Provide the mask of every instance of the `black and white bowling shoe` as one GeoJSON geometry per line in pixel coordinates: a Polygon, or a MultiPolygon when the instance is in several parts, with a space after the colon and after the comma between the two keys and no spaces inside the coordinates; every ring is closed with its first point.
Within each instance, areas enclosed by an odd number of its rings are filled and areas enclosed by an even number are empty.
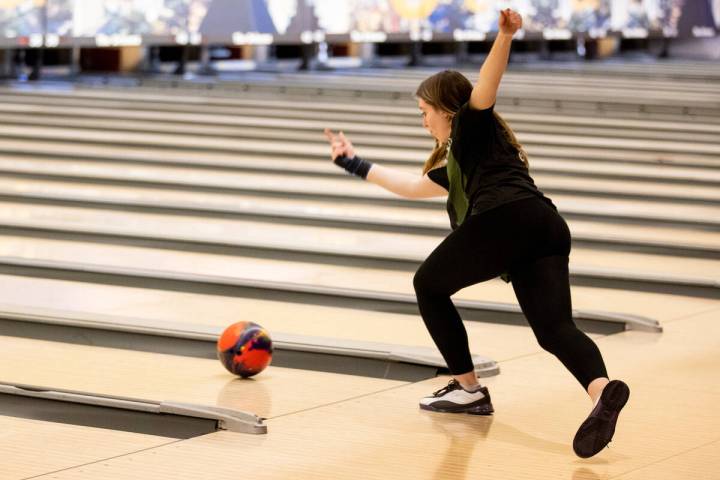
{"type": "Polygon", "coordinates": [[[480,415],[491,415],[494,411],[489,393],[487,387],[480,387],[474,391],[467,391],[453,378],[446,386],[430,395],[421,399],[420,404],[421,409],[437,412],[456,413],[464,413],[480,415]]]}

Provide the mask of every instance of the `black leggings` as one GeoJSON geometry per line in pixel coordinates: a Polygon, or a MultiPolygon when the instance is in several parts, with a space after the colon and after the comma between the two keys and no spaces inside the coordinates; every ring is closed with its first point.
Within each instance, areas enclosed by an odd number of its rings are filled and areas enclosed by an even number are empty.
{"type": "Polygon", "coordinates": [[[414,285],[421,315],[434,341],[444,358],[451,373],[455,375],[471,372],[474,368],[468,344],[467,332],[449,296],[465,287],[492,279],[505,272],[511,275],[512,285],[519,303],[541,347],[555,355],[586,389],[592,380],[607,376],[603,359],[595,343],[575,326],[572,315],[568,267],[568,258],[570,250],[570,233],[566,223],[558,213],[539,198],[534,197],[509,203],[480,214],[470,216],[435,249],[419,268],[414,277],[414,285]]]}

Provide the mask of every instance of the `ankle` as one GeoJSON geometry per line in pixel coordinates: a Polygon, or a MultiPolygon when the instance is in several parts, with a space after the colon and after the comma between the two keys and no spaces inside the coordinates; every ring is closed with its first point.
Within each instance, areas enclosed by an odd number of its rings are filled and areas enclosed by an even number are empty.
{"type": "Polygon", "coordinates": [[[474,371],[472,371],[467,373],[458,375],[453,375],[453,377],[460,385],[464,390],[469,391],[474,391],[480,388],[480,384],[474,371]]]}
{"type": "Polygon", "coordinates": [[[604,388],[609,382],[608,378],[601,377],[597,378],[590,383],[587,389],[587,392],[590,398],[594,405],[598,402],[604,388]]]}
{"type": "Polygon", "coordinates": [[[481,384],[477,382],[469,384],[461,382],[460,384],[463,389],[468,392],[475,392],[479,390],[482,386],[481,384]]]}

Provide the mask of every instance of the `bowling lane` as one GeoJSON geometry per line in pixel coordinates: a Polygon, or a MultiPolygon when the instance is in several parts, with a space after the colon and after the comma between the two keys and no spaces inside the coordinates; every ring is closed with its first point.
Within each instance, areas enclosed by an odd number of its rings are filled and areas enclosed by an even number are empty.
{"type": "MultiPolygon", "coordinates": [[[[354,197],[375,199],[379,198],[398,199],[398,197],[368,182],[361,182],[346,176],[334,178],[321,177],[310,175],[289,175],[261,173],[216,171],[198,168],[139,165],[108,165],[107,161],[69,161],[61,159],[42,160],[16,156],[0,156],[0,170],[7,172],[66,177],[70,175],[79,179],[95,179],[143,183],[159,183],[172,185],[285,192],[312,195],[333,195],[350,194],[354,197]]],[[[664,197],[669,200],[687,200],[714,202],[720,202],[720,187],[645,181],[615,180],[592,178],[581,178],[539,173],[532,176],[540,189],[551,195],[557,190],[566,192],[571,191],[575,196],[590,195],[625,195],[655,197],[664,197]]],[[[436,204],[444,204],[446,198],[439,197],[433,200],[436,204]]]]}
{"type": "MultiPolygon", "coordinates": [[[[110,101],[121,104],[157,102],[168,103],[182,102],[193,106],[212,105],[254,105],[259,107],[319,109],[324,108],[348,111],[352,110],[387,112],[408,107],[414,103],[410,95],[392,102],[386,102],[382,105],[373,105],[369,99],[366,105],[358,105],[339,97],[318,99],[314,102],[295,96],[276,95],[262,100],[235,95],[227,91],[217,90],[198,93],[197,89],[183,89],[180,98],[167,88],[162,88],[162,81],[159,88],[113,88],[106,85],[103,89],[79,87],[50,91],[46,88],[5,88],[4,91],[18,97],[39,98],[45,101],[72,98],[76,101],[110,101]]],[[[654,103],[647,95],[649,85],[656,91],[673,91],[673,99],[678,95],[685,95],[691,99],[698,99],[697,93],[707,94],[713,82],[680,81],[676,79],[672,81],[645,78],[641,80],[592,75],[569,79],[566,74],[558,75],[508,72],[503,82],[512,87],[515,96],[528,92],[534,97],[538,86],[547,87],[548,79],[554,86],[561,86],[561,90],[549,91],[545,98],[566,98],[568,90],[584,92],[587,107],[592,108],[595,101],[606,101],[608,96],[600,91],[610,85],[634,92],[634,99],[643,103],[654,103]]],[[[390,88],[397,88],[400,82],[405,93],[413,91],[422,80],[435,72],[427,70],[413,73],[409,79],[403,79],[395,74],[389,78],[363,72],[361,77],[334,74],[330,76],[284,75],[285,83],[303,84],[309,81],[325,84],[332,83],[348,84],[351,77],[363,84],[382,82],[390,88]]],[[[246,72],[243,77],[248,80],[259,76],[246,72]]],[[[465,73],[472,78],[478,71],[470,71],[465,73]]],[[[262,79],[277,78],[261,75],[262,79]]],[[[500,95],[503,100],[505,90],[500,95]]],[[[667,101],[667,95],[662,99],[667,101]]]]}
{"type": "Polygon", "coordinates": [[[397,224],[415,224],[419,222],[439,228],[449,228],[447,217],[442,208],[428,211],[410,207],[393,207],[381,206],[363,207],[352,201],[334,201],[287,199],[247,195],[192,192],[180,192],[147,188],[133,188],[108,185],[96,186],[72,182],[56,182],[20,179],[0,179],[0,190],[6,194],[36,196],[55,199],[72,198],[82,201],[98,201],[119,204],[140,206],[150,204],[166,207],[197,208],[203,210],[211,209],[220,213],[229,213],[290,215],[297,218],[322,216],[340,218],[348,220],[361,220],[372,221],[378,218],[397,224]]]}
{"type": "Polygon", "coordinates": [[[397,387],[407,382],[285,368],[271,366],[251,379],[243,380],[227,372],[218,360],[90,346],[15,337],[0,337],[0,343],[3,347],[3,361],[0,365],[0,378],[3,382],[33,385],[97,394],[159,402],[178,402],[221,407],[253,413],[265,418],[271,418],[397,387]],[[57,359],[48,363],[48,358],[57,359]]]}
{"type": "MultiPolygon", "coordinates": [[[[313,226],[308,226],[244,220],[129,212],[83,208],[37,205],[0,201],[0,224],[22,227],[33,227],[55,229],[67,229],[108,234],[129,235],[150,238],[254,247],[316,251],[337,254],[379,256],[391,255],[401,259],[421,259],[441,241],[442,236],[429,236],[406,233],[392,233],[313,226]]],[[[720,250],[720,233],[713,235],[709,233],[709,238],[714,240],[720,250]]]]}
{"type": "Polygon", "coordinates": [[[720,399],[714,378],[716,370],[708,358],[718,359],[717,310],[673,326],[651,340],[641,332],[626,332],[598,340],[613,376],[627,381],[633,390],[630,407],[624,410],[612,446],[593,461],[579,461],[572,451],[572,437],[591,407],[589,401],[556,359],[544,353],[502,363],[504,374],[487,380],[496,411],[492,417],[445,415],[419,411],[416,399],[442,386],[446,378],[432,379],[345,402],[269,420],[270,434],[261,443],[257,437],[220,432],[139,454],[60,474],[58,480],[88,480],[102,474],[113,480],[129,480],[145,474],[161,480],[175,479],[180,467],[188,479],[210,475],[224,478],[235,471],[225,460],[241,450],[255,467],[257,478],[373,479],[402,478],[433,479],[459,478],[555,480],[562,477],[583,480],[621,477],[629,471],[629,478],[680,479],[693,471],[693,478],[712,478],[718,460],[711,455],[719,439],[720,422],[713,410],[720,399]],[[687,458],[687,451],[704,453],[701,458],[683,466],[676,459],[687,458]],[[666,396],[667,384],[693,394],[666,396]],[[670,476],[655,466],[671,463],[670,476]],[[631,475],[645,469],[658,474],[654,476],[631,475]],[[666,415],[670,412],[694,411],[694,415],[666,415]]]}
{"type": "MultiPolygon", "coordinates": [[[[49,474],[63,470],[102,461],[177,442],[178,439],[119,431],[4,416],[0,416],[0,477],[4,480],[19,480],[49,474]]],[[[5,349],[7,338],[0,337],[0,343],[5,349]]],[[[36,354],[29,353],[29,357],[40,357],[36,354]]]]}
{"type": "MultiPolygon", "coordinates": [[[[525,98],[571,99],[592,106],[594,102],[611,103],[649,103],[653,105],[686,104],[693,101],[710,100],[715,92],[709,85],[698,86],[695,82],[682,81],[681,85],[661,79],[645,79],[639,80],[613,77],[599,79],[595,77],[581,79],[543,73],[518,73],[510,71],[505,76],[502,90],[504,95],[525,98]],[[689,85],[689,90],[685,90],[685,85],[689,85]],[[673,93],[669,97],[668,90],[673,93]]],[[[280,77],[252,72],[245,72],[234,80],[237,86],[245,84],[266,86],[260,92],[268,92],[267,87],[277,89],[288,85],[306,87],[349,90],[348,95],[358,90],[358,85],[363,85],[364,91],[396,92],[404,96],[394,99],[393,103],[404,104],[412,100],[412,93],[423,78],[437,72],[430,70],[412,71],[412,76],[383,76],[359,74],[332,75],[319,73],[307,74],[284,74],[280,77]]],[[[74,95],[83,93],[88,97],[108,98],[112,95],[130,98],[132,94],[137,99],[150,98],[146,92],[162,102],[162,93],[149,89],[140,94],[117,90],[102,96],[82,87],[70,93],[74,95]]],[[[464,72],[469,79],[477,75],[477,70],[464,72]]],[[[198,95],[196,88],[187,92],[188,96],[198,95]]],[[[209,94],[203,92],[204,97],[219,95],[214,92],[209,94]]],[[[163,86],[162,80],[156,83],[163,86]]],[[[66,96],[71,92],[63,91],[66,96]]],[[[163,85],[170,86],[168,81],[163,85]]]]}
{"type": "MultiPolygon", "coordinates": [[[[405,125],[384,125],[380,127],[362,116],[363,105],[343,105],[327,104],[323,110],[314,112],[312,121],[306,119],[307,108],[317,109],[317,103],[286,102],[264,103],[262,111],[252,105],[259,106],[257,100],[246,100],[245,107],[231,115],[220,113],[169,112],[144,110],[142,104],[133,110],[103,108],[86,99],[77,98],[74,104],[54,106],[40,98],[26,97],[26,103],[16,103],[19,98],[3,96],[0,92],[0,110],[17,119],[24,113],[34,114],[31,119],[38,120],[37,114],[71,115],[76,118],[99,117],[119,121],[131,119],[137,121],[147,120],[194,124],[263,126],[273,128],[288,128],[323,129],[330,120],[335,128],[354,133],[408,134],[421,137],[427,135],[418,124],[415,109],[404,107],[387,107],[383,115],[394,112],[405,115],[405,125]],[[345,109],[342,116],[333,112],[338,106],[345,109]],[[279,116],[276,110],[283,112],[284,116],[279,116]]],[[[567,135],[596,135],[618,138],[653,138],[665,140],[687,140],[690,133],[696,141],[717,143],[720,126],[698,122],[688,123],[602,118],[581,116],[547,115],[522,113],[510,111],[504,112],[505,118],[510,121],[517,132],[552,133],[560,131],[567,135]]]]}
{"type": "MultiPolygon", "coordinates": [[[[74,182],[62,182],[22,179],[0,179],[0,190],[7,195],[58,200],[67,199],[84,202],[98,202],[110,205],[139,207],[170,208],[243,215],[284,216],[376,224],[384,224],[439,229],[445,232],[448,228],[447,215],[442,208],[428,210],[409,207],[376,205],[359,207],[353,200],[329,202],[320,200],[290,199],[244,194],[224,194],[192,191],[183,192],[145,187],[125,187],[110,185],[97,186],[74,182]]],[[[658,202],[596,198],[592,199],[568,195],[553,195],[553,199],[561,213],[608,218],[637,218],[647,222],[699,222],[720,227],[720,207],[701,205],[684,205],[671,202],[658,202]]]]}
{"type": "MultiPolygon", "coordinates": [[[[30,144],[26,141],[0,138],[0,145],[3,155],[22,154],[26,160],[29,153],[44,157],[60,155],[75,160],[112,160],[123,166],[130,162],[142,162],[147,164],[228,167],[246,170],[261,169],[265,171],[288,171],[342,175],[339,169],[328,169],[329,160],[326,152],[314,159],[305,159],[285,154],[266,155],[261,152],[251,153],[197,152],[169,147],[158,148],[86,144],[34,139],[30,144]]],[[[618,177],[630,179],[659,179],[677,181],[696,181],[720,183],[720,172],[713,168],[716,162],[702,161],[693,156],[693,165],[704,165],[711,168],[688,168],[679,163],[682,159],[675,155],[663,157],[663,165],[657,165],[657,156],[641,152],[620,152],[593,150],[590,157],[586,156],[589,152],[536,145],[530,155],[533,172],[542,174],[618,177]],[[631,161],[648,162],[652,165],[634,164],[618,164],[617,161],[624,162],[631,161]],[[610,159],[613,163],[604,162],[610,159]]],[[[420,171],[423,158],[427,152],[418,153],[411,159],[399,159],[390,151],[367,152],[363,148],[363,156],[381,163],[395,162],[394,167],[416,173],[420,171]],[[397,165],[399,161],[408,165],[397,165]]]]}
{"type": "MultiPolygon", "coordinates": [[[[92,201],[125,206],[148,206],[202,210],[249,215],[280,215],[300,218],[317,218],[360,222],[373,224],[381,223],[443,229],[448,229],[447,215],[439,204],[437,209],[418,208],[411,206],[364,205],[352,200],[327,202],[322,200],[287,199],[247,194],[226,194],[191,191],[184,192],[151,188],[117,186],[113,185],[90,185],[78,182],[61,182],[25,179],[0,179],[0,190],[7,195],[60,199],[67,198],[77,201],[92,201]]],[[[636,218],[645,221],[694,223],[708,224],[720,228],[720,206],[686,205],[670,202],[607,199],[558,194],[551,196],[561,213],[608,218],[636,218]]],[[[370,188],[369,184],[359,188],[370,188]]]]}
{"type": "MultiPolygon", "coordinates": [[[[388,107],[356,103],[349,105],[335,102],[317,103],[309,103],[299,108],[295,102],[266,100],[240,100],[236,97],[207,97],[185,94],[181,97],[174,95],[150,95],[139,93],[142,97],[138,101],[103,99],[87,99],[82,97],[82,91],[75,91],[70,97],[60,92],[43,91],[50,96],[39,95],[35,92],[22,96],[16,92],[4,95],[0,94],[0,102],[7,104],[26,104],[49,105],[67,107],[89,106],[109,110],[169,112],[184,114],[226,115],[230,116],[241,115],[272,117],[284,119],[307,119],[309,110],[315,120],[338,121],[342,122],[350,119],[354,122],[370,124],[377,124],[380,113],[385,124],[417,127],[417,105],[402,107],[396,114],[386,111],[388,107]]],[[[123,96],[129,92],[119,92],[123,96]]]]}
{"type": "Polygon", "coordinates": [[[0,147],[4,158],[12,154],[12,158],[28,160],[27,154],[37,155],[43,157],[62,155],[63,160],[68,158],[79,161],[84,159],[117,162],[115,166],[127,166],[129,162],[134,162],[163,165],[178,165],[198,167],[209,166],[217,168],[239,168],[246,169],[261,168],[267,170],[290,170],[311,173],[328,173],[327,161],[303,159],[279,155],[271,157],[258,154],[207,152],[167,148],[157,149],[130,146],[119,148],[105,146],[76,144],[38,140],[31,142],[6,139],[0,139],[0,147]]]}
{"type": "MultiPolygon", "coordinates": [[[[264,222],[121,212],[65,207],[26,205],[20,203],[0,202],[0,224],[11,226],[56,229],[154,239],[161,242],[165,240],[200,242],[222,245],[233,245],[266,249],[276,249],[276,256],[281,256],[280,251],[327,253],[337,255],[406,260],[418,264],[442,241],[442,236],[379,232],[294,225],[280,225],[264,222]]],[[[623,273],[667,274],[719,279],[720,261],[596,249],[576,246],[571,253],[571,269],[594,266],[623,273]]],[[[636,228],[635,236],[636,240],[659,239],[674,240],[686,244],[688,239],[698,240],[693,231],[667,231],[677,237],[663,237],[665,230],[636,228]]],[[[720,232],[701,232],[716,245],[720,249],[720,232]]],[[[595,234],[609,236],[616,227],[607,225],[595,234]]],[[[584,232],[598,226],[581,224],[577,229],[584,232]]],[[[8,245],[7,254],[18,250],[8,245]]],[[[575,231],[575,224],[571,223],[571,228],[575,231]]]]}
{"type": "MultiPolygon", "coordinates": [[[[61,128],[5,125],[1,131],[4,137],[101,143],[105,144],[142,145],[158,147],[164,146],[214,150],[255,150],[263,148],[269,153],[281,154],[301,150],[305,157],[309,154],[327,155],[327,146],[322,144],[322,132],[286,135],[286,132],[263,129],[256,132],[264,138],[258,140],[229,137],[213,138],[166,133],[149,133],[107,131],[76,128],[61,128]]],[[[663,155],[692,155],[707,156],[713,161],[720,153],[720,144],[693,143],[686,141],[669,141],[552,135],[525,133],[520,140],[528,147],[528,152],[533,155],[533,145],[550,145],[556,148],[587,149],[592,159],[592,152],[601,149],[621,154],[638,151],[658,156],[663,155]]],[[[392,148],[394,156],[403,159],[415,159],[431,147],[430,139],[406,139],[394,137],[380,137],[372,136],[367,139],[373,146],[364,146],[358,141],[364,156],[376,158],[382,154],[382,148],[392,148]]],[[[355,135],[352,140],[359,139],[355,135]]]]}
{"type": "MultiPolygon", "coordinates": [[[[317,120],[326,120],[323,115],[333,115],[332,119],[339,121],[335,112],[346,113],[351,120],[359,113],[367,112],[388,115],[404,116],[413,133],[423,135],[427,134],[417,123],[416,105],[399,106],[385,105],[380,107],[358,104],[345,104],[338,101],[321,105],[316,102],[269,100],[231,97],[231,100],[240,100],[238,108],[253,108],[264,107],[260,115],[233,115],[169,112],[142,109],[145,102],[138,104],[136,109],[116,109],[100,108],[108,105],[96,105],[92,99],[76,98],[74,104],[53,105],[55,98],[6,96],[0,88],[0,111],[15,115],[48,113],[70,115],[78,118],[91,117],[114,119],[158,120],[176,123],[262,125],[277,127],[282,125],[304,128],[317,128],[317,120]],[[315,109],[312,121],[295,119],[293,114],[315,109]],[[284,110],[290,115],[285,118],[267,117],[274,110],[284,110]]],[[[638,120],[577,115],[564,115],[554,111],[552,115],[517,112],[510,110],[502,115],[515,125],[531,126],[539,131],[557,131],[561,126],[563,132],[610,132],[614,135],[639,137],[661,131],[669,136],[665,139],[682,138],[691,132],[710,142],[719,141],[709,135],[720,132],[720,125],[698,122],[638,120]]],[[[342,123],[361,131],[386,131],[375,125],[359,125],[355,122],[342,123]]],[[[183,98],[176,98],[172,105],[182,104],[183,98]]]]}
{"type": "MultiPolygon", "coordinates": [[[[31,124],[50,126],[68,126],[100,128],[110,130],[130,127],[134,130],[142,130],[144,126],[150,131],[211,133],[215,135],[228,135],[240,133],[244,131],[265,131],[274,130],[300,134],[307,138],[309,133],[315,138],[327,125],[321,114],[319,119],[314,116],[311,121],[306,118],[280,118],[264,115],[235,115],[165,112],[142,110],[111,110],[89,107],[78,107],[4,103],[0,103],[0,112],[6,113],[0,122],[31,124]]],[[[415,124],[405,126],[401,125],[389,125],[369,124],[332,119],[334,128],[361,134],[380,134],[385,136],[392,135],[429,139],[428,135],[414,116],[415,124]]]]}
{"type": "MultiPolygon", "coordinates": [[[[170,331],[205,333],[211,331],[219,335],[225,327],[240,320],[260,323],[273,334],[316,337],[333,341],[369,342],[436,349],[419,316],[257,299],[96,284],[83,282],[1,275],[0,310],[12,312],[28,309],[50,315],[71,316],[77,313],[87,314],[109,325],[144,326],[148,325],[170,331]]],[[[530,331],[525,326],[496,324],[477,322],[465,322],[473,352],[499,361],[540,351],[530,331]]],[[[600,334],[588,334],[596,338],[600,334]]]]}
{"type": "MultiPolygon", "coordinates": [[[[276,132],[283,131],[286,137],[299,140],[315,138],[318,131],[322,131],[331,120],[334,129],[343,130],[347,134],[357,135],[357,144],[392,135],[397,141],[402,136],[424,141],[415,144],[420,145],[427,143],[428,135],[419,125],[376,125],[331,119],[317,119],[311,120],[243,115],[182,114],[145,111],[112,111],[90,108],[56,107],[40,105],[0,104],[0,112],[6,113],[0,121],[7,124],[41,125],[114,130],[125,129],[153,132],[209,134],[216,136],[225,135],[271,135],[270,129],[276,132]]],[[[712,143],[719,143],[720,126],[702,125],[692,128],[677,128],[678,124],[654,122],[643,123],[618,121],[619,125],[610,123],[600,126],[583,117],[565,118],[565,124],[550,116],[513,114],[504,115],[521,138],[530,133],[535,134],[594,137],[712,143]]]]}
{"type": "MultiPolygon", "coordinates": [[[[282,282],[338,289],[342,288],[414,295],[412,283],[412,272],[373,268],[365,268],[292,261],[199,253],[158,250],[146,248],[96,244],[44,239],[30,239],[5,235],[0,238],[0,255],[11,257],[60,262],[71,262],[76,265],[93,265],[123,269],[128,268],[147,273],[162,272],[185,275],[199,275],[212,277],[218,280],[244,280],[282,282]]],[[[573,306],[580,309],[610,311],[647,316],[656,320],[672,318],[689,308],[689,303],[696,306],[714,304],[709,300],[701,299],[691,300],[681,296],[575,286],[573,290],[573,306]]],[[[456,294],[454,298],[495,302],[516,303],[511,286],[499,280],[494,280],[467,288],[456,294]]]]}

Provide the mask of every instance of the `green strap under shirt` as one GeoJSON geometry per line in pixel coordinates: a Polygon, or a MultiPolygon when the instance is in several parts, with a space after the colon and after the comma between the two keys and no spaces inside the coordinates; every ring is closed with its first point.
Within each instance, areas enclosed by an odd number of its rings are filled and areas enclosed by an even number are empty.
{"type": "Polygon", "coordinates": [[[451,147],[452,143],[452,139],[448,139],[447,152],[447,166],[446,164],[449,186],[449,190],[448,188],[450,203],[456,215],[456,222],[458,226],[463,222],[469,206],[468,198],[466,197],[465,190],[467,179],[463,174],[459,165],[453,155],[451,147]]]}
{"type": "MultiPolygon", "coordinates": [[[[450,203],[456,215],[456,222],[459,227],[463,223],[469,207],[469,201],[465,193],[465,189],[467,181],[467,177],[463,174],[459,165],[452,153],[451,147],[452,143],[452,139],[448,139],[447,154],[447,163],[446,165],[449,187],[448,191],[450,203]]],[[[507,283],[511,282],[511,276],[506,271],[500,275],[501,279],[507,283]]]]}

